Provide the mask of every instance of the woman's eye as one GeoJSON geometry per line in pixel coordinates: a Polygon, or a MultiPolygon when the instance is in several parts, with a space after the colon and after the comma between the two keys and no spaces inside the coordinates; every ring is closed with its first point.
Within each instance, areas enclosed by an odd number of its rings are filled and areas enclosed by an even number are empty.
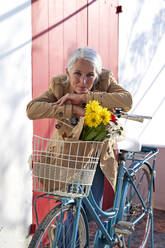
{"type": "Polygon", "coordinates": [[[81,76],[81,74],[82,73],[78,72],[73,73],[77,76],[81,76]]]}
{"type": "Polygon", "coordinates": [[[88,75],[87,73],[87,77],[94,77],[94,74],[93,73],[89,73],[88,75]]]}

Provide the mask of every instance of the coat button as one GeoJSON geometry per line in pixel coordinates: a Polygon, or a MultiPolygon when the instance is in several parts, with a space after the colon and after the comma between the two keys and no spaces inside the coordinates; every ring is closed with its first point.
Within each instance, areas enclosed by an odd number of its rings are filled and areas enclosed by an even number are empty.
{"type": "Polygon", "coordinates": [[[60,129],[61,125],[59,124],[57,124],[55,125],[56,129],[60,129]]]}
{"type": "Polygon", "coordinates": [[[62,117],[64,115],[62,114],[64,113],[60,112],[58,113],[59,117],[62,117]]]}
{"type": "Polygon", "coordinates": [[[71,117],[69,121],[70,121],[70,124],[74,126],[77,125],[78,121],[79,121],[77,117],[71,117]]]}

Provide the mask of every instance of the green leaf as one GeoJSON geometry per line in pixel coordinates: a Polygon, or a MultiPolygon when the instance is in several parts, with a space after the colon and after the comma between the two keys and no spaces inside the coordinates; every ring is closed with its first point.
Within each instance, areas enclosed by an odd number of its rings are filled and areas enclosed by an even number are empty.
{"type": "Polygon", "coordinates": [[[108,132],[105,130],[104,130],[98,134],[95,138],[95,141],[101,141],[105,139],[108,135],[108,132]]]}

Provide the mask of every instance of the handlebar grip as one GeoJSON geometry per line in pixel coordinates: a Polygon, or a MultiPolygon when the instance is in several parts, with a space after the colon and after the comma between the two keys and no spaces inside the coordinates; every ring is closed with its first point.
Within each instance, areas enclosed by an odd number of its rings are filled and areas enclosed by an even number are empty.
{"type": "Polygon", "coordinates": [[[123,118],[135,121],[139,122],[143,122],[145,120],[143,119],[148,119],[149,120],[153,118],[149,116],[134,115],[132,114],[122,113],[120,114],[121,118],[123,118]]]}

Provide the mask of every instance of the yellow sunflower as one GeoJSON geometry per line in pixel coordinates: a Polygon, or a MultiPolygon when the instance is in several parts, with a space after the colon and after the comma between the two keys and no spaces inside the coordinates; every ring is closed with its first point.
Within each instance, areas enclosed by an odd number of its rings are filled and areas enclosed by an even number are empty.
{"type": "Polygon", "coordinates": [[[92,113],[97,113],[98,114],[101,110],[102,107],[100,106],[98,101],[94,100],[93,101],[89,101],[89,102],[86,106],[86,114],[89,115],[92,113]]]}
{"type": "Polygon", "coordinates": [[[92,112],[90,114],[86,114],[85,117],[85,125],[89,126],[90,127],[97,127],[101,122],[100,115],[96,114],[98,113],[92,112]]]}
{"type": "Polygon", "coordinates": [[[102,121],[104,125],[106,125],[110,122],[111,118],[111,112],[106,109],[108,108],[102,108],[101,113],[100,111],[100,115],[101,121],[102,121]]]}

